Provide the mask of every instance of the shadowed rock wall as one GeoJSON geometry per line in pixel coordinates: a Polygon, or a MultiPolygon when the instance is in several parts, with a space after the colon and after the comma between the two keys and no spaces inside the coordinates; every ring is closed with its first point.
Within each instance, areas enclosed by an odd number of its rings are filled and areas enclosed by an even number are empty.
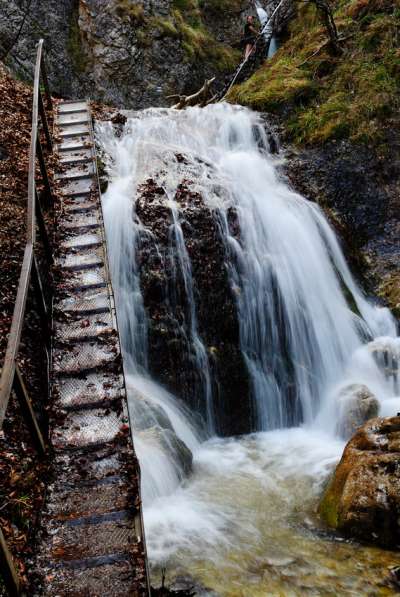
{"type": "Polygon", "coordinates": [[[3,55],[12,45],[12,50],[5,61],[18,75],[30,80],[33,69],[35,43],[44,36],[48,55],[50,79],[54,91],[63,96],[77,97],[86,96],[125,108],[138,108],[168,104],[167,95],[178,93],[190,93],[198,89],[208,77],[215,75],[220,79],[233,70],[240,59],[240,53],[236,48],[241,37],[245,16],[254,8],[251,0],[233,0],[228,7],[213,1],[179,0],[49,0],[0,0],[0,51],[3,55]]]}

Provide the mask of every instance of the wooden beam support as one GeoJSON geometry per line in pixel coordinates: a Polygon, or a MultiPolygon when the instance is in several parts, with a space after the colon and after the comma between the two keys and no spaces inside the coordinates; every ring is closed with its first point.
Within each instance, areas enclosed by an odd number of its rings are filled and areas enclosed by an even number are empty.
{"type": "Polygon", "coordinates": [[[8,593],[10,597],[18,597],[20,594],[20,583],[17,572],[11,554],[9,550],[2,531],[0,527],[0,568],[2,577],[8,593]]]}
{"type": "Polygon", "coordinates": [[[24,419],[32,437],[36,450],[42,457],[46,455],[46,444],[41,431],[37,418],[33,409],[31,400],[30,398],[21,373],[17,364],[14,380],[14,389],[18,399],[24,419]]]}

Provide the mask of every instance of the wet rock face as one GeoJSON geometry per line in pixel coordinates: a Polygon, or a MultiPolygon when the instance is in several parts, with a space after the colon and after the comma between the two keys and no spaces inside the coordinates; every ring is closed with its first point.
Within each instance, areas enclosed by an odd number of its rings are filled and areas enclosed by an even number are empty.
{"type": "Polygon", "coordinates": [[[379,402],[365,385],[352,384],[342,390],[338,398],[339,419],[337,427],[338,434],[345,439],[349,439],[365,422],[377,416],[379,411],[379,402]]]}
{"type": "MultiPolygon", "coordinates": [[[[207,353],[211,374],[217,432],[222,435],[232,435],[248,432],[251,428],[251,410],[247,372],[239,346],[239,330],[235,301],[230,288],[225,262],[225,250],[220,233],[217,215],[206,206],[200,193],[195,191],[190,180],[183,179],[178,187],[174,198],[179,208],[179,216],[187,250],[191,263],[198,331],[207,353]]],[[[172,215],[164,189],[153,179],[147,179],[140,188],[136,208],[137,216],[148,231],[142,235],[139,250],[142,290],[149,321],[149,361],[151,373],[176,395],[182,398],[194,412],[205,413],[204,395],[201,390],[201,379],[194,363],[194,354],[190,338],[190,307],[187,293],[180,268],[176,246],[171,238],[172,215]]],[[[185,169],[185,156],[176,155],[178,167],[185,169]]]]}
{"type": "Polygon", "coordinates": [[[329,214],[333,214],[340,233],[347,245],[346,254],[353,264],[364,276],[369,290],[385,299],[395,314],[400,315],[400,273],[398,265],[400,257],[400,246],[398,240],[400,232],[400,138],[394,127],[394,131],[385,131],[386,143],[381,149],[354,143],[350,141],[330,142],[322,146],[293,151],[289,151],[287,157],[286,172],[296,190],[327,208],[329,214]]]}
{"type": "MultiPolygon", "coordinates": [[[[196,9],[196,3],[175,3],[171,0],[48,0],[44,2],[33,2],[21,33],[7,60],[8,65],[22,76],[31,79],[33,74],[35,44],[43,36],[47,47],[50,82],[55,93],[76,98],[86,96],[127,109],[166,105],[170,103],[165,96],[177,93],[192,93],[201,87],[205,79],[217,74],[222,77],[231,70],[231,66],[225,69],[223,52],[220,57],[212,52],[207,53],[207,38],[213,44],[218,44],[232,54],[232,46],[240,41],[245,16],[254,9],[251,0],[238,0],[227,10],[221,10],[215,2],[205,2],[196,9]],[[207,36],[201,41],[200,34],[207,36]]],[[[15,0],[0,0],[0,32],[1,46],[8,47],[12,45],[25,15],[25,4],[15,0]]]]}
{"type": "Polygon", "coordinates": [[[398,548],[400,544],[400,416],[389,418],[376,418],[365,424],[348,443],[339,464],[320,504],[320,514],[327,524],[349,536],[391,548],[398,548]]]}

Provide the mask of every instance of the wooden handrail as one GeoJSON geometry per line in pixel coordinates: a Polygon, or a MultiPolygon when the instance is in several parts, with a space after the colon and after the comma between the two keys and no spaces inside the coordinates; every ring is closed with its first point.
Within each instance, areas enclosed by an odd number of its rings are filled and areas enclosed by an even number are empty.
{"type": "MultiPolygon", "coordinates": [[[[44,64],[43,39],[38,42],[34,77],[32,114],[32,125],[29,156],[27,204],[27,237],[8,342],[0,380],[0,429],[1,431],[13,389],[19,401],[21,410],[38,453],[42,455],[46,454],[46,444],[20,371],[17,366],[17,362],[22,332],[26,316],[26,308],[29,290],[32,282],[39,297],[39,307],[46,304],[41,288],[41,282],[35,254],[37,225],[43,238],[48,265],[50,265],[52,258],[50,245],[36,187],[36,161],[39,157],[40,169],[48,201],[52,204],[52,195],[39,137],[39,115],[46,138],[48,148],[52,150],[52,142],[40,88],[40,81],[42,77],[49,109],[52,109],[51,96],[44,64]]],[[[20,595],[21,587],[17,572],[2,532],[0,528],[0,553],[1,573],[9,595],[20,595]]],[[[50,329],[50,321],[45,322],[50,329]]],[[[44,315],[48,317],[46,308],[44,315]]]]}
{"type": "Polygon", "coordinates": [[[36,237],[36,183],[35,179],[36,171],[39,106],[40,82],[41,66],[43,58],[43,39],[38,42],[33,92],[32,125],[29,159],[28,188],[27,223],[27,243],[25,249],[10,332],[0,383],[0,430],[3,423],[13,385],[15,373],[15,365],[18,354],[25,315],[26,305],[30,282],[36,237]]]}

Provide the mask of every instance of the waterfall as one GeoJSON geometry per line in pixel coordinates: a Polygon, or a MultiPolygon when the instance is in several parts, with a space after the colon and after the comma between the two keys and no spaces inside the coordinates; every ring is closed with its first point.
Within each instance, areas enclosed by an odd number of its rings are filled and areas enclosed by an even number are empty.
{"type": "MultiPolygon", "coordinates": [[[[182,229],[179,217],[179,212],[177,204],[172,197],[170,199],[170,205],[173,221],[171,227],[173,242],[177,255],[181,275],[182,275],[188,303],[189,307],[189,320],[190,344],[194,353],[194,365],[199,375],[201,382],[202,397],[204,398],[206,406],[206,421],[207,429],[211,435],[214,431],[215,427],[214,420],[214,411],[212,401],[212,395],[211,376],[209,362],[206,350],[198,331],[194,285],[192,273],[191,262],[186,248],[184,235],[182,229]]],[[[175,274],[173,282],[177,282],[175,274]]],[[[171,251],[173,261],[174,257],[173,251],[171,251]]]]}
{"type": "Polygon", "coordinates": [[[147,318],[140,288],[140,269],[135,258],[140,239],[152,233],[139,221],[135,206],[137,189],[149,176],[156,180],[168,195],[171,215],[170,244],[176,274],[182,277],[189,310],[186,333],[206,404],[207,428],[212,435],[214,418],[211,374],[206,347],[199,331],[196,312],[196,290],[175,194],[182,177],[176,161],[177,152],[186,157],[189,183],[215,215],[226,251],[226,265],[238,313],[241,349],[249,374],[256,418],[251,432],[313,423],[334,433],[334,397],[340,386],[347,382],[371,385],[379,400],[392,398],[394,389],[368,345],[383,336],[398,346],[395,321],[389,311],[367,300],[353,279],[335,235],[319,207],[292,191],[278,174],[277,159],[269,153],[267,136],[257,114],[235,106],[220,104],[201,109],[191,108],[183,112],[164,109],[150,109],[134,113],[118,137],[110,123],[98,124],[97,134],[110,176],[110,186],[103,199],[111,269],[128,380],[135,440],[144,473],[148,475],[148,499],[173,491],[184,475],[185,446],[195,453],[199,446],[199,435],[191,413],[173,396],[150,379],[147,362],[147,318]],[[363,350],[363,367],[355,356],[363,350]],[[156,482],[160,475],[165,477],[165,484],[156,482]],[[232,226],[232,216],[238,223],[232,226]]]}

